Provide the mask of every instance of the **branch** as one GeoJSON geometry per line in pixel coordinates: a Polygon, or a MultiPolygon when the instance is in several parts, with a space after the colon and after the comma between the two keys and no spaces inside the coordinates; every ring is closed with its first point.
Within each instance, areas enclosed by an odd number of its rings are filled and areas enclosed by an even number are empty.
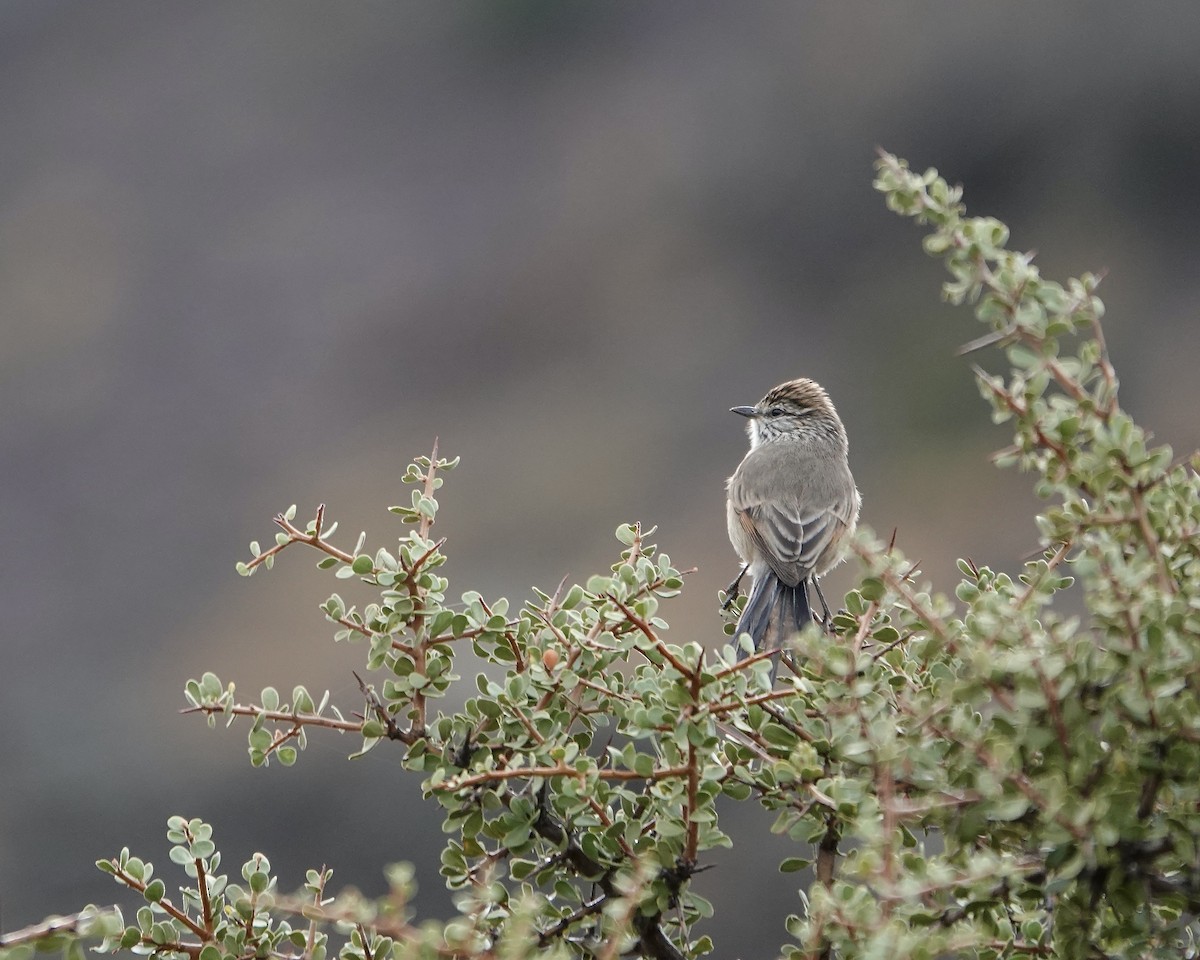
{"type": "Polygon", "coordinates": [[[261,716],[265,719],[280,722],[294,723],[300,726],[313,726],[324,727],[342,732],[360,732],[363,724],[358,721],[348,721],[307,713],[296,713],[290,710],[267,710],[255,705],[235,704],[227,707],[214,704],[198,704],[180,709],[180,714],[202,713],[208,715],[224,715],[229,714],[253,717],[261,716]]]}
{"type": "Polygon", "coordinates": [[[287,534],[288,540],[269,549],[253,559],[246,565],[248,569],[253,569],[271,556],[275,555],[294,543],[305,543],[331,556],[348,565],[353,563],[355,556],[335,547],[322,537],[325,504],[320,504],[317,510],[312,534],[300,529],[290,522],[284,514],[278,514],[273,521],[287,534]]]}
{"type": "Polygon", "coordinates": [[[116,905],[99,909],[89,908],[70,915],[50,917],[38,923],[7,933],[0,933],[0,949],[12,947],[25,943],[34,943],[53,936],[65,934],[86,935],[88,925],[101,918],[120,916],[116,905]]]}
{"type": "Polygon", "coordinates": [[[1136,512],[1138,527],[1148,551],[1155,563],[1160,589],[1170,597],[1177,592],[1177,585],[1171,576],[1165,560],[1160,550],[1157,536],[1151,527],[1140,487],[1134,486],[1130,492],[1136,512]]]}
{"type": "Polygon", "coordinates": [[[593,777],[604,780],[640,780],[653,781],[686,776],[690,770],[688,766],[653,769],[650,774],[644,775],[632,770],[596,768],[581,770],[561,764],[554,766],[505,768],[453,779],[448,779],[429,788],[436,791],[456,791],[464,788],[506,779],[568,777],[583,780],[593,777]]]}
{"type": "Polygon", "coordinates": [[[633,611],[613,594],[605,594],[605,597],[615,604],[621,611],[625,618],[649,639],[661,656],[665,659],[684,677],[691,678],[694,672],[671,652],[666,644],[660,639],[647,622],[633,611]]]}
{"type": "MultiPolygon", "coordinates": [[[[211,934],[168,899],[164,897],[156,902],[157,907],[184,926],[202,940],[207,941],[211,939],[211,934]]],[[[111,869],[111,875],[128,887],[140,893],[144,894],[147,888],[147,883],[134,877],[123,869],[117,860],[111,859],[106,861],[111,869]]]]}
{"type": "Polygon", "coordinates": [[[389,739],[402,742],[410,746],[425,735],[412,730],[406,731],[399,727],[394,718],[387,710],[374,691],[356,672],[352,671],[362,693],[379,721],[384,725],[389,739]]]}
{"type": "MultiPolygon", "coordinates": [[[[414,690],[412,697],[410,714],[412,735],[423,736],[426,729],[426,715],[427,707],[426,696],[422,690],[414,690]]],[[[414,609],[413,622],[423,616],[423,598],[419,589],[416,585],[415,575],[424,561],[438,546],[434,545],[413,566],[408,578],[409,592],[414,601],[414,609]]],[[[430,458],[430,464],[426,473],[423,497],[431,500],[435,489],[435,479],[437,468],[438,438],[435,437],[430,458]]],[[[422,675],[426,674],[428,641],[417,643],[412,654],[415,672],[422,675]]],[[[424,513],[418,527],[418,534],[423,539],[427,539],[430,528],[434,522],[432,517],[424,513]]]]}
{"type": "Polygon", "coordinates": [[[815,872],[817,880],[827,888],[831,888],[834,877],[840,837],[840,830],[835,813],[831,812],[827,817],[827,828],[819,845],[815,865],[815,872]]]}

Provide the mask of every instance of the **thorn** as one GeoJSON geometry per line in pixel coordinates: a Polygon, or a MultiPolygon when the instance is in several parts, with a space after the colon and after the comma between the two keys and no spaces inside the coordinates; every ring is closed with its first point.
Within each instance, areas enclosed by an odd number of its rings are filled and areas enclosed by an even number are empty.
{"type": "Polygon", "coordinates": [[[562,578],[559,582],[551,598],[550,607],[556,607],[560,598],[564,586],[569,576],[569,571],[562,578]]]}
{"type": "Polygon", "coordinates": [[[1011,329],[996,331],[977,338],[956,349],[955,355],[960,357],[1001,342],[1014,335],[1015,331],[1011,329]]]}
{"type": "Polygon", "coordinates": [[[971,371],[996,395],[1001,395],[1003,391],[995,385],[993,377],[976,364],[971,364],[971,371]]]}

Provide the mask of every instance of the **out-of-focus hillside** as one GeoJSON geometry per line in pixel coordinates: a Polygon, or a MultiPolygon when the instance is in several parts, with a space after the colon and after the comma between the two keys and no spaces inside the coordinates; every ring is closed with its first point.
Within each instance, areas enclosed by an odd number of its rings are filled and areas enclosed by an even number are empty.
{"type": "MultiPolygon", "coordinates": [[[[250,539],[270,539],[270,515],[296,501],[304,517],[323,499],[350,539],[363,527],[381,544],[400,530],[388,514],[405,463],[440,435],[442,450],[464,458],[440,497],[453,588],[513,598],[611,563],[618,522],[643,519],[679,565],[700,567],[668,616],[674,638],[719,639],[715,593],[735,572],[722,518],[722,483],[743,452],[742,423],[725,412],[785,378],[808,374],[827,385],[848,425],[867,524],[888,532],[949,590],[957,555],[1012,569],[1037,544],[1027,483],[987,465],[987,451],[1003,443],[954,348],[978,334],[968,314],[939,304],[940,271],[869,187],[876,143],[964,182],[972,211],[1000,216],[1053,277],[1106,267],[1107,330],[1130,410],[1181,451],[1199,446],[1200,261],[1200,10],[1191,4],[931,5],[713,3],[203,4],[14,0],[0,7],[0,467],[0,605],[0,899],[6,928],[118,894],[89,864],[125,844],[165,860],[164,819],[176,812],[212,820],[230,866],[260,848],[298,885],[304,867],[329,862],[341,880],[379,889],[380,822],[388,858],[417,860],[428,912],[446,910],[436,872],[437,819],[382,750],[348,766],[349,741],[317,739],[297,770],[251,770],[241,737],[177,715],[184,680],[212,668],[250,696],[262,685],[305,683],[353,710],[358,651],[334,647],[315,607],[334,585],[298,556],[247,583],[232,571],[250,539]]],[[[756,955],[779,941],[795,892],[751,842],[754,815],[739,811],[738,846],[702,883],[718,904],[720,954],[756,955]]]]}

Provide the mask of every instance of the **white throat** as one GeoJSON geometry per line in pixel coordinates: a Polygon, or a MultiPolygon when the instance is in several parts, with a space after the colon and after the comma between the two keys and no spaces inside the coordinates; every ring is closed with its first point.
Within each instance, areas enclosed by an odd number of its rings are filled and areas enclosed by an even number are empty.
{"type": "Polygon", "coordinates": [[[755,449],[762,441],[761,430],[762,430],[760,422],[757,418],[749,420],[748,430],[751,450],[755,449]]]}

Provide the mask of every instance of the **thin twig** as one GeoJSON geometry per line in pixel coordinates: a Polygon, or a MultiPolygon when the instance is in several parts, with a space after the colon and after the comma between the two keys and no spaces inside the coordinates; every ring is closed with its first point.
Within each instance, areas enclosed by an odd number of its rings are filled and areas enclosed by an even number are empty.
{"type": "Polygon", "coordinates": [[[33,943],[58,934],[75,933],[80,934],[84,925],[105,916],[116,916],[118,908],[114,905],[97,910],[89,909],[65,916],[52,917],[35,924],[6,933],[0,933],[0,948],[12,947],[25,943],[33,943]]]}
{"type": "Polygon", "coordinates": [[[400,741],[410,746],[424,737],[424,731],[419,732],[412,729],[406,731],[399,727],[394,718],[388,711],[375,692],[362,678],[357,672],[352,671],[362,693],[375,714],[377,719],[384,725],[389,739],[400,741]]]}
{"type": "Polygon", "coordinates": [[[622,612],[626,619],[647,637],[652,643],[657,651],[681,674],[685,677],[691,677],[692,670],[670,651],[667,645],[663,643],[648,623],[613,594],[605,594],[606,598],[613,602],[622,612]]]}
{"type": "Polygon", "coordinates": [[[303,726],[318,726],[345,732],[359,732],[362,728],[362,722],[341,720],[314,714],[294,712],[290,710],[266,710],[258,706],[237,704],[227,707],[214,704],[200,704],[180,709],[180,714],[202,713],[208,715],[221,715],[230,714],[255,717],[261,716],[265,719],[280,722],[293,722],[303,726]]]}

